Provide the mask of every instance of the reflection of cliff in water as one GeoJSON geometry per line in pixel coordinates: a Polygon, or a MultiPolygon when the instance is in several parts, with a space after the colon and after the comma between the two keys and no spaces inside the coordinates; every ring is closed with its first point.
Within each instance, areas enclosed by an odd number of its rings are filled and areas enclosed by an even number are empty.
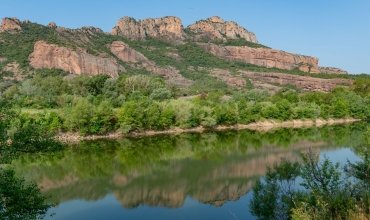
{"type": "Polygon", "coordinates": [[[228,201],[235,201],[251,190],[253,182],[265,174],[267,166],[271,166],[283,157],[293,160],[299,159],[300,152],[309,147],[317,149],[331,149],[343,147],[351,147],[356,148],[360,142],[365,125],[361,123],[357,124],[305,129],[281,129],[264,133],[252,131],[236,131],[212,132],[201,134],[185,134],[174,136],[160,136],[112,141],[83,142],[60,154],[48,157],[34,156],[24,156],[13,164],[19,174],[30,180],[34,180],[42,189],[44,193],[52,195],[52,202],[59,203],[76,199],[82,199],[90,201],[100,200],[112,192],[125,208],[134,208],[140,205],[172,207],[180,207],[184,204],[185,198],[189,196],[201,202],[219,206],[223,205],[228,201]]]}

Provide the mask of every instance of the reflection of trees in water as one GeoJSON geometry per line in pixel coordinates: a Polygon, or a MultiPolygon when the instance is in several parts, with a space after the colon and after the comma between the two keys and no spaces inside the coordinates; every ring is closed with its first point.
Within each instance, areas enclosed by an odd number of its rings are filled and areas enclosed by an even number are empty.
{"type": "Polygon", "coordinates": [[[14,163],[19,175],[23,176],[27,179],[36,181],[45,193],[52,194],[52,200],[56,202],[68,201],[74,199],[82,199],[93,201],[103,198],[108,194],[112,192],[125,208],[133,208],[144,204],[152,206],[179,207],[183,205],[186,196],[190,196],[202,202],[220,206],[231,200],[237,200],[251,189],[254,180],[264,175],[267,167],[280,160],[283,156],[292,160],[298,159],[300,152],[310,146],[319,148],[352,147],[356,149],[361,141],[362,133],[367,125],[363,123],[352,124],[335,126],[327,126],[320,128],[292,129],[281,129],[267,132],[245,131],[230,131],[146,137],[115,140],[85,141],[73,146],[68,150],[59,154],[48,157],[25,155],[14,163]]]}

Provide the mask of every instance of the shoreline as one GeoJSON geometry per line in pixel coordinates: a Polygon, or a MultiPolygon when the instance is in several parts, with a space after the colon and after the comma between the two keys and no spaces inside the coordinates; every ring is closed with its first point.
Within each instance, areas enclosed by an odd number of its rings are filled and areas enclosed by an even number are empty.
{"type": "Polygon", "coordinates": [[[55,135],[55,139],[62,141],[71,142],[86,140],[110,139],[114,139],[126,137],[131,137],[150,136],[162,134],[171,134],[190,133],[194,132],[201,133],[205,131],[211,131],[234,130],[244,130],[246,129],[258,131],[268,131],[277,128],[295,128],[310,127],[314,126],[319,127],[323,125],[328,125],[348,123],[363,121],[360,119],[346,118],[348,119],[330,119],[326,120],[318,119],[314,121],[312,120],[297,120],[278,122],[271,120],[256,122],[248,124],[239,124],[227,126],[228,125],[220,125],[210,128],[206,128],[202,126],[191,128],[186,128],[184,129],[177,127],[165,130],[155,131],[157,130],[150,130],[138,131],[130,132],[125,134],[118,131],[108,133],[104,135],[96,135],[80,136],[77,132],[71,133],[73,132],[60,132],[55,135]]]}

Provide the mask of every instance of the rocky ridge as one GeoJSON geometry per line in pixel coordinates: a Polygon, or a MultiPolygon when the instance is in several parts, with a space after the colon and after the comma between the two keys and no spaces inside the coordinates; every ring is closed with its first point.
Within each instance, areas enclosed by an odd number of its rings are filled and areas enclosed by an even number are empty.
{"type": "Polygon", "coordinates": [[[31,66],[37,69],[42,68],[58,68],[73,74],[81,74],[94,75],[98,74],[105,73],[113,77],[118,77],[118,72],[125,72],[125,68],[118,64],[116,60],[107,58],[103,58],[95,56],[89,54],[84,50],[74,50],[64,47],[59,46],[54,44],[48,44],[43,41],[39,41],[35,44],[33,53],[29,57],[31,66]]]}
{"type": "Polygon", "coordinates": [[[241,62],[254,64],[260,66],[264,66],[270,68],[274,67],[275,68],[291,70],[298,67],[301,71],[314,73],[318,73],[318,59],[313,57],[289,53],[282,51],[273,49],[263,48],[237,47],[239,46],[221,46],[210,43],[196,43],[206,51],[217,56],[217,57],[233,62],[241,62]]]}
{"type": "Polygon", "coordinates": [[[172,16],[169,16],[161,18],[155,18],[157,19],[150,18],[142,20],[136,20],[133,18],[127,16],[120,19],[110,33],[113,35],[118,35],[127,38],[135,40],[141,39],[145,39],[146,37],[161,38],[175,42],[184,40],[184,35],[182,22],[180,18],[172,16]]]}
{"type": "Polygon", "coordinates": [[[234,21],[226,22],[218,16],[215,16],[199,21],[189,26],[186,28],[195,34],[194,40],[222,40],[227,41],[227,39],[237,39],[242,38],[246,40],[254,43],[258,43],[257,39],[254,33],[248,31],[244,28],[240,26],[234,21]]]}

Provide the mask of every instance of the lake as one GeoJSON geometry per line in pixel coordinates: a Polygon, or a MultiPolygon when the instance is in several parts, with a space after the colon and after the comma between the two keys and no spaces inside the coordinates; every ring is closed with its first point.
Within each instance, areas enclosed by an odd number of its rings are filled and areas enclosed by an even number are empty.
{"type": "Polygon", "coordinates": [[[299,159],[301,152],[310,148],[327,156],[334,161],[345,163],[347,159],[354,161],[359,159],[356,153],[360,149],[363,133],[370,125],[364,122],[349,124],[295,129],[287,128],[261,132],[248,130],[232,131],[210,131],[203,133],[190,133],[175,135],[163,135],[135,138],[126,138],[114,140],[83,141],[73,144],[64,151],[54,155],[23,155],[12,163],[18,175],[29,181],[33,181],[42,187],[42,194],[51,195],[47,202],[59,203],[56,207],[49,210],[49,214],[55,213],[54,217],[47,216],[46,219],[206,219],[254,219],[249,212],[248,203],[253,194],[252,190],[253,184],[256,180],[263,177],[268,167],[280,161],[281,156],[293,161],[299,159]]]}

